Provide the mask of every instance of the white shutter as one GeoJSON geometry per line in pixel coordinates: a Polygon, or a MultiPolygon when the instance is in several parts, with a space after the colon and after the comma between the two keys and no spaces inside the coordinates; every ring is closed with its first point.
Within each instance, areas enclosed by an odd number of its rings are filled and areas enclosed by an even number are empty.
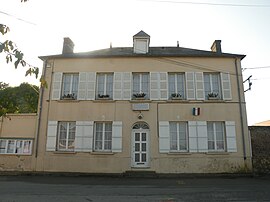
{"type": "Polygon", "coordinates": [[[112,152],[122,152],[122,122],[120,121],[114,121],[112,125],[112,152]]]}
{"type": "Polygon", "coordinates": [[[203,73],[201,72],[195,72],[195,76],[196,90],[196,99],[199,100],[203,100],[205,99],[204,90],[204,82],[203,73]]]}
{"type": "Polygon", "coordinates": [[[90,152],[92,151],[93,139],[93,121],[77,121],[76,124],[75,142],[75,151],[82,152],[90,152]]]}
{"type": "Polygon", "coordinates": [[[159,100],[160,95],[159,94],[159,81],[160,83],[159,78],[159,72],[150,72],[150,99],[153,100],[159,100]]]}
{"type": "Polygon", "coordinates": [[[59,100],[61,95],[62,79],[62,74],[64,73],[60,72],[54,72],[53,75],[52,90],[52,100],[59,100]]]}
{"type": "Polygon", "coordinates": [[[197,128],[198,144],[198,152],[208,152],[208,140],[207,129],[207,125],[206,121],[197,121],[197,128]]]}
{"type": "Polygon", "coordinates": [[[131,72],[123,72],[122,75],[122,88],[123,86],[122,91],[122,99],[125,100],[131,100],[131,86],[132,76],[131,72]]]}
{"type": "Polygon", "coordinates": [[[187,99],[190,100],[195,100],[195,91],[194,76],[194,72],[187,72],[185,73],[186,81],[186,89],[187,99]]]}
{"type": "Polygon", "coordinates": [[[188,121],[189,135],[189,151],[192,152],[197,152],[198,150],[198,144],[197,140],[198,142],[197,133],[197,125],[196,121],[188,121]]]}
{"type": "Polygon", "coordinates": [[[85,72],[80,72],[79,75],[78,93],[78,100],[85,100],[86,98],[87,81],[87,73],[85,72]]]}
{"type": "Polygon", "coordinates": [[[116,100],[122,100],[122,73],[120,72],[115,72],[114,74],[113,89],[113,99],[116,100]]]}
{"type": "Polygon", "coordinates": [[[168,153],[170,150],[170,137],[169,126],[169,122],[167,121],[160,121],[159,124],[159,149],[160,153],[168,153]]]}
{"type": "Polygon", "coordinates": [[[57,128],[57,121],[48,121],[47,136],[46,152],[47,151],[55,151],[56,149],[56,144],[57,128]]]}
{"type": "Polygon", "coordinates": [[[89,100],[95,100],[95,93],[96,77],[96,73],[94,72],[87,72],[86,75],[86,99],[89,100]]]}
{"type": "Polygon", "coordinates": [[[227,151],[230,152],[237,152],[236,134],[235,122],[233,121],[226,121],[225,123],[226,131],[227,147],[227,151]]]}
{"type": "Polygon", "coordinates": [[[168,100],[168,76],[167,72],[160,72],[160,100],[168,100]]]}
{"type": "Polygon", "coordinates": [[[231,89],[230,74],[228,73],[221,73],[221,79],[222,91],[222,95],[224,100],[231,100],[232,98],[231,89]]]}

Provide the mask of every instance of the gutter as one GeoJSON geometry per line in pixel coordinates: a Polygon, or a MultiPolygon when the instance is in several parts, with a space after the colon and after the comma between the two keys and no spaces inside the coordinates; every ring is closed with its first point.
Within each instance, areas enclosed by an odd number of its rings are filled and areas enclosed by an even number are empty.
{"type": "Polygon", "coordinates": [[[237,82],[238,96],[239,100],[240,116],[241,128],[242,138],[243,150],[244,160],[246,160],[247,159],[246,154],[246,147],[245,142],[244,129],[243,116],[242,103],[240,90],[239,75],[237,63],[237,58],[235,58],[235,64],[236,74],[237,82]]]}
{"type": "MultiPolygon", "coordinates": [[[[44,87],[42,87],[40,95],[39,106],[39,111],[38,115],[36,135],[35,144],[36,145],[35,152],[35,158],[37,158],[38,152],[39,135],[40,133],[41,117],[42,110],[43,100],[44,91],[44,87]]],[[[43,74],[44,78],[46,74],[46,69],[47,61],[44,61],[43,70],[42,76],[43,74]]]]}

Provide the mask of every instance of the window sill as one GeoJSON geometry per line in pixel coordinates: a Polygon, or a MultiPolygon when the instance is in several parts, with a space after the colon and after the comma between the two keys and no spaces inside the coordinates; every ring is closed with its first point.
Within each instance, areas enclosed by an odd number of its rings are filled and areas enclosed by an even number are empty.
{"type": "Polygon", "coordinates": [[[19,154],[15,153],[17,154],[7,153],[0,153],[0,155],[9,156],[30,156],[33,154],[19,154]]]}
{"type": "Polygon", "coordinates": [[[92,152],[91,153],[91,154],[96,155],[114,155],[114,153],[110,151],[106,152],[107,151],[101,152],[103,151],[94,151],[92,152]]]}
{"type": "Polygon", "coordinates": [[[76,152],[74,151],[55,151],[52,153],[57,154],[76,154],[76,152]]]}
{"type": "Polygon", "coordinates": [[[95,103],[96,101],[96,103],[105,102],[114,102],[117,100],[110,99],[96,98],[98,99],[92,101],[95,103]]]}
{"type": "Polygon", "coordinates": [[[59,99],[61,100],[57,100],[57,102],[68,103],[80,102],[80,100],[74,99],[59,99]]]}
{"type": "Polygon", "coordinates": [[[187,151],[182,151],[184,152],[178,151],[171,151],[166,154],[171,155],[190,155],[193,154],[187,151]]]}
{"type": "Polygon", "coordinates": [[[205,102],[226,102],[224,100],[220,99],[207,99],[209,100],[205,100],[205,102]]]}
{"type": "Polygon", "coordinates": [[[146,99],[140,99],[142,100],[138,99],[131,99],[133,100],[128,100],[132,103],[143,103],[141,102],[145,103],[149,103],[153,101],[152,100],[146,99]]]}
{"type": "Polygon", "coordinates": [[[210,155],[229,155],[229,153],[224,151],[219,151],[221,152],[217,151],[209,151],[205,154],[210,155]]]}
{"type": "Polygon", "coordinates": [[[181,99],[171,99],[166,101],[172,103],[176,103],[185,102],[185,103],[189,102],[189,100],[181,99]]]}

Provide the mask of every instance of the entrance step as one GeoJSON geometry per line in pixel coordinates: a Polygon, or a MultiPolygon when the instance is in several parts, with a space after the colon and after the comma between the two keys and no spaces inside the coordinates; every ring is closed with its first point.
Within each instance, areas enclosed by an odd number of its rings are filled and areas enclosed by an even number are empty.
{"type": "Polygon", "coordinates": [[[154,171],[127,171],[124,173],[123,174],[124,177],[137,178],[157,178],[158,176],[156,172],[154,171]]]}

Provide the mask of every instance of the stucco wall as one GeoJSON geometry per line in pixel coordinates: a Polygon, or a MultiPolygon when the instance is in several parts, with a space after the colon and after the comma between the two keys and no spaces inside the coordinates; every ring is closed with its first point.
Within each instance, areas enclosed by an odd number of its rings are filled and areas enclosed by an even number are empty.
{"type": "Polygon", "coordinates": [[[252,157],[253,164],[253,168],[255,173],[270,173],[270,126],[250,126],[249,128],[251,136],[252,146],[252,151],[253,159],[252,157]]]}

